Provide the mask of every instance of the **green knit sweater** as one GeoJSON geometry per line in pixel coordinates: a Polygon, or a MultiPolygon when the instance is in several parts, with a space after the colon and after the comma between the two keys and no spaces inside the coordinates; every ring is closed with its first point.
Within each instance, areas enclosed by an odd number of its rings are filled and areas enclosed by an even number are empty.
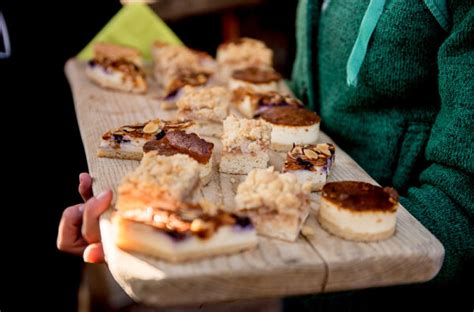
{"type": "Polygon", "coordinates": [[[357,36],[362,19],[370,0],[333,0],[329,1],[301,0],[298,7],[297,24],[297,55],[293,70],[292,85],[296,95],[302,98],[321,115],[323,129],[373,177],[382,185],[393,185],[402,195],[401,203],[442,242],[446,251],[443,267],[434,283],[454,283],[466,278],[466,264],[474,265],[474,158],[474,9],[472,0],[447,0],[451,26],[448,32],[443,29],[422,0],[396,0],[388,1],[369,42],[367,53],[359,73],[357,86],[348,86],[346,80],[346,64],[357,36]]]}

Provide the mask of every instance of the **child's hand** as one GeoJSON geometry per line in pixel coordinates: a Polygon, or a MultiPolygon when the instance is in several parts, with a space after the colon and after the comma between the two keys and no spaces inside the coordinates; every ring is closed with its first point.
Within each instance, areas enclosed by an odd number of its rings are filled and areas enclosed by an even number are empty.
{"type": "Polygon", "coordinates": [[[112,192],[108,190],[101,193],[96,197],[92,197],[92,179],[88,173],[81,173],[79,177],[80,182],[79,187],[79,192],[85,203],[72,206],[65,209],[62,216],[59,227],[57,241],[58,250],[82,256],[85,262],[96,263],[104,262],[104,254],[100,237],[99,222],[99,218],[102,213],[108,209],[112,199],[112,192]]]}

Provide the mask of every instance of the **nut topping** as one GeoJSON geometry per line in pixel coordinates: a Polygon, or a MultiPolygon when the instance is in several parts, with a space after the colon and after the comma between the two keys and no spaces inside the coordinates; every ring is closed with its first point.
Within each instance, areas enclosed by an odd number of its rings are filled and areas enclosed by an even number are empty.
{"type": "Polygon", "coordinates": [[[161,130],[161,121],[158,119],[156,120],[150,121],[148,124],[147,123],[143,129],[143,132],[149,134],[155,133],[161,130]]]}
{"type": "Polygon", "coordinates": [[[319,158],[319,155],[317,153],[310,149],[306,148],[304,150],[304,155],[310,159],[314,159],[315,160],[319,158]]]}

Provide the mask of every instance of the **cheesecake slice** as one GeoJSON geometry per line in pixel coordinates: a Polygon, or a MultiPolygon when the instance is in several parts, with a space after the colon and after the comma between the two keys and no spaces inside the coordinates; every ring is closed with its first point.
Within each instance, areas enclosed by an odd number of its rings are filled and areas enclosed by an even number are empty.
{"type": "Polygon", "coordinates": [[[116,205],[117,210],[144,209],[148,207],[172,210],[178,209],[182,203],[190,203],[194,202],[194,195],[198,191],[200,182],[200,169],[198,163],[193,159],[186,155],[178,154],[171,156],[164,156],[160,155],[155,151],[150,151],[144,155],[138,167],[123,178],[118,190],[118,195],[116,205]]]}
{"type": "Polygon", "coordinates": [[[159,119],[155,119],[147,122],[127,125],[105,132],[102,136],[97,155],[99,157],[116,158],[121,159],[140,160],[143,156],[143,147],[145,143],[151,140],[157,140],[162,138],[169,131],[179,130],[188,131],[192,127],[193,123],[192,121],[167,121],[159,119]]]}
{"type": "Polygon", "coordinates": [[[309,201],[310,188],[309,184],[301,185],[294,174],[288,173],[279,174],[272,167],[265,169],[256,169],[251,171],[248,175],[245,181],[238,186],[235,198],[237,211],[248,215],[257,229],[258,234],[288,241],[295,241],[309,213],[310,207],[309,201]]]}
{"type": "Polygon", "coordinates": [[[260,117],[272,126],[272,130],[271,145],[273,150],[286,152],[292,148],[293,144],[315,144],[318,138],[320,123],[320,118],[316,113],[303,108],[301,108],[290,106],[282,106],[278,107],[274,107],[264,110],[260,115],[260,117]]]}
{"type": "Polygon", "coordinates": [[[200,172],[201,184],[205,185],[209,182],[212,175],[213,157],[213,152],[214,144],[206,141],[194,133],[189,133],[179,130],[168,131],[164,137],[160,139],[148,141],[143,147],[144,154],[155,150],[159,155],[166,156],[170,156],[178,154],[183,154],[187,155],[193,159],[199,164],[200,172]]]}
{"type": "Polygon", "coordinates": [[[281,75],[272,68],[270,67],[256,67],[252,66],[237,70],[233,72],[229,81],[229,86],[228,84],[230,90],[235,90],[239,88],[243,88],[253,90],[259,92],[274,91],[278,91],[278,85],[281,79],[281,75]]]}
{"type": "Polygon", "coordinates": [[[271,127],[261,120],[245,119],[239,119],[231,115],[224,120],[224,133],[222,137],[222,143],[223,145],[219,170],[223,173],[236,174],[248,174],[252,169],[259,168],[266,168],[269,160],[269,150],[271,131],[271,127]]]}
{"type": "Polygon", "coordinates": [[[312,191],[320,191],[325,184],[331,168],[335,159],[335,145],[328,143],[322,143],[324,144],[297,145],[293,145],[292,149],[287,154],[283,169],[283,172],[289,172],[295,174],[299,182],[303,184],[310,182],[312,191]]]}
{"type": "Polygon", "coordinates": [[[178,113],[178,118],[184,120],[193,120],[195,123],[190,130],[202,136],[211,136],[219,138],[222,136],[223,128],[223,120],[228,116],[230,103],[230,97],[229,93],[225,88],[216,86],[199,89],[189,87],[185,87],[183,96],[177,101],[178,113]]]}
{"type": "Polygon", "coordinates": [[[180,262],[238,252],[256,247],[258,242],[256,232],[249,218],[227,213],[220,210],[211,214],[207,213],[198,205],[187,205],[176,211],[172,211],[155,208],[136,209],[116,212],[112,218],[116,245],[123,250],[138,252],[172,262],[180,262]]]}
{"type": "Polygon", "coordinates": [[[98,43],[94,45],[94,55],[93,59],[89,61],[86,67],[86,76],[93,82],[102,87],[122,91],[134,93],[145,93],[147,89],[146,77],[142,67],[141,53],[134,48],[106,43],[98,43]]]}
{"type": "Polygon", "coordinates": [[[302,109],[303,103],[292,96],[272,91],[262,92],[257,92],[247,88],[238,88],[232,92],[232,98],[231,102],[234,107],[247,118],[254,118],[260,115],[265,110],[273,107],[284,106],[298,107],[302,109]]]}
{"type": "Polygon", "coordinates": [[[398,206],[398,193],[392,188],[386,187],[384,188],[364,182],[350,181],[336,182],[328,183],[323,187],[321,195],[321,203],[318,216],[318,219],[322,227],[329,232],[337,236],[348,240],[361,241],[376,241],[386,239],[392,236],[395,231],[398,206]]]}

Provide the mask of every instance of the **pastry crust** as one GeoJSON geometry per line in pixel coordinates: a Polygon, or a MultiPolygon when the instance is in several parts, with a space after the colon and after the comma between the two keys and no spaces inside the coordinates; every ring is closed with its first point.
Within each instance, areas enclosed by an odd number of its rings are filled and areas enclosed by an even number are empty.
{"type": "Polygon", "coordinates": [[[197,89],[190,87],[185,87],[183,96],[177,101],[178,113],[178,117],[182,119],[190,119],[199,121],[220,122],[220,123],[228,116],[230,103],[230,96],[228,91],[222,87],[210,87],[201,89],[197,89]]]}
{"type": "Polygon", "coordinates": [[[199,185],[199,165],[195,160],[186,155],[180,154],[167,157],[158,155],[154,150],[145,154],[140,164],[135,170],[124,177],[121,184],[118,189],[118,196],[116,206],[118,210],[142,209],[148,207],[153,207],[171,210],[176,210],[181,204],[192,200],[193,196],[199,185]]]}
{"type": "Polygon", "coordinates": [[[293,174],[289,173],[280,174],[271,167],[267,169],[256,169],[251,171],[244,182],[239,185],[235,199],[238,211],[245,212],[249,215],[256,227],[258,233],[267,236],[293,241],[296,239],[303,224],[309,213],[309,202],[310,184],[301,185],[293,174]]]}
{"type": "Polygon", "coordinates": [[[256,168],[266,168],[269,160],[268,149],[270,143],[271,127],[264,122],[259,120],[245,119],[239,119],[231,115],[224,122],[224,133],[222,137],[222,142],[223,146],[219,171],[232,174],[245,174],[256,168]]]}

